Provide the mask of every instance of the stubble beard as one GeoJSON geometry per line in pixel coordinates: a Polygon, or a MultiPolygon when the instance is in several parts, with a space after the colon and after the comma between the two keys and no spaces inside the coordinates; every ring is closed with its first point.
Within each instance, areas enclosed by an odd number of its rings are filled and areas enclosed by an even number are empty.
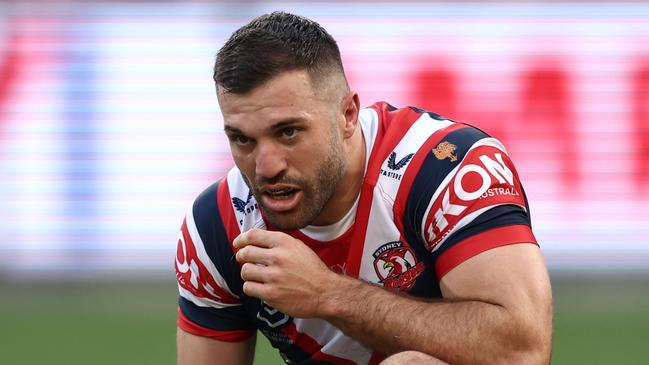
{"type": "Polygon", "coordinates": [[[317,169],[317,173],[313,179],[299,179],[288,177],[279,178],[277,182],[297,185],[301,188],[303,196],[297,207],[291,213],[277,213],[265,207],[261,198],[261,193],[257,187],[262,184],[256,184],[252,191],[266,218],[273,227],[285,231],[295,230],[306,227],[314,221],[322,212],[327,203],[331,200],[343,176],[346,166],[346,162],[344,158],[341,140],[336,131],[332,129],[329,143],[331,147],[327,156],[322,160],[317,169]]]}

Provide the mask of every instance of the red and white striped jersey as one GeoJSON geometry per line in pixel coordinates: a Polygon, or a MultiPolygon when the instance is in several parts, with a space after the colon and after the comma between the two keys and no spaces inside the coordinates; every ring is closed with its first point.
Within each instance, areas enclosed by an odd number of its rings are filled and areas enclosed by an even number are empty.
{"type": "MultiPolygon", "coordinates": [[[[511,244],[536,241],[532,233],[528,205],[516,171],[503,145],[480,130],[413,107],[398,109],[381,101],[362,111],[359,117],[368,152],[366,171],[359,198],[348,224],[337,224],[315,233],[308,229],[285,232],[307,243],[332,270],[420,298],[441,298],[439,280],[460,263],[488,249],[511,244]]],[[[209,187],[194,201],[185,218],[178,240],[176,270],[180,293],[178,326],[187,332],[224,341],[242,341],[259,329],[289,364],[376,364],[384,358],[381,353],[365,346],[322,319],[289,317],[258,299],[243,294],[239,265],[234,258],[233,239],[242,232],[254,228],[271,229],[236,166],[223,179],[209,187]]]]}

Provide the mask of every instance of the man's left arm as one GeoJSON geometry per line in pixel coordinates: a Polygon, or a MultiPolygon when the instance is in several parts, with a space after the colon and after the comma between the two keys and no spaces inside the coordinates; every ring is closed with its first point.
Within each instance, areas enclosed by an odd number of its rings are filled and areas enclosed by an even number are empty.
{"type": "Polygon", "coordinates": [[[260,298],[286,314],[297,317],[326,319],[347,334],[370,347],[386,354],[407,350],[421,351],[452,364],[545,364],[549,362],[551,347],[551,292],[547,272],[538,246],[531,244],[514,244],[487,250],[463,262],[445,274],[440,283],[445,298],[437,301],[425,301],[389,291],[347,276],[337,274],[328,269],[311,249],[298,240],[279,232],[252,230],[241,235],[234,242],[239,249],[236,259],[241,263],[245,294],[260,298]]]}
{"type": "Polygon", "coordinates": [[[551,293],[548,276],[537,245],[530,244],[516,244],[491,249],[469,259],[456,267],[443,277],[440,284],[444,296],[443,300],[428,302],[394,293],[347,278],[338,281],[330,291],[323,310],[325,318],[348,334],[373,348],[388,354],[405,350],[417,350],[428,354],[452,364],[548,364],[550,359],[552,322],[551,293]]]}

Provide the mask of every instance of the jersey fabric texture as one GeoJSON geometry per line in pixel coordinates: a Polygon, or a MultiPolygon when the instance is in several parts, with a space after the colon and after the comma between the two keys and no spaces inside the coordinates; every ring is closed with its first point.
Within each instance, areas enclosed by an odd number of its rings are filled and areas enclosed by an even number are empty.
{"type": "MultiPolygon", "coordinates": [[[[516,171],[502,144],[480,130],[413,107],[398,109],[380,101],[361,111],[359,118],[368,152],[365,175],[352,224],[329,235],[329,242],[307,234],[308,230],[285,232],[310,246],[332,270],[396,291],[422,298],[442,298],[439,282],[443,276],[464,261],[490,248],[519,243],[537,243],[532,233],[528,204],[516,171]]],[[[193,203],[186,216],[179,234],[175,267],[179,286],[178,326],[189,333],[225,341],[242,341],[260,330],[289,364],[376,364],[384,358],[383,353],[367,348],[322,319],[289,317],[259,299],[246,296],[243,292],[239,265],[234,258],[233,239],[242,232],[255,228],[270,229],[255,199],[245,183],[239,170],[235,167],[223,179],[206,189],[193,203]]]]}

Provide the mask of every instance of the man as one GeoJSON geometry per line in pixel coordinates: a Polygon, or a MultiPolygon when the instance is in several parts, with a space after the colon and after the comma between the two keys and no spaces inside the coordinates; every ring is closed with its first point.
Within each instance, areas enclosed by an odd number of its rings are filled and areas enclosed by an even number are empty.
{"type": "Polygon", "coordinates": [[[286,13],[272,13],[258,18],[236,31],[217,54],[214,70],[217,94],[236,167],[196,198],[184,221],[178,243],[176,270],[179,284],[178,355],[180,364],[251,364],[257,330],[261,331],[289,364],[393,364],[548,364],[551,346],[551,292],[546,269],[531,229],[526,199],[514,168],[502,144],[481,131],[413,107],[399,109],[382,102],[361,110],[358,93],[349,90],[335,40],[314,21],[286,13]]]}

